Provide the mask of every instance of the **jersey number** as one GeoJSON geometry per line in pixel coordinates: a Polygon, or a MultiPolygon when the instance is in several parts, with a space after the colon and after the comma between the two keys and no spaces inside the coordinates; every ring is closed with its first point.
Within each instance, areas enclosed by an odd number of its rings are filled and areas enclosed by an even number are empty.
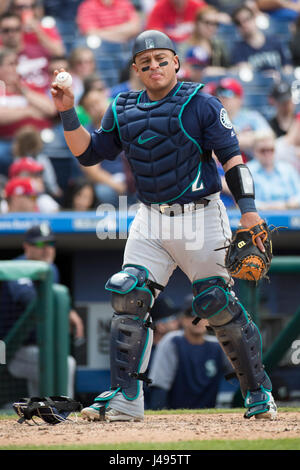
{"type": "Polygon", "coordinates": [[[200,178],[201,174],[200,171],[197,177],[192,186],[192,192],[198,191],[203,189],[204,187],[203,183],[200,178]]]}

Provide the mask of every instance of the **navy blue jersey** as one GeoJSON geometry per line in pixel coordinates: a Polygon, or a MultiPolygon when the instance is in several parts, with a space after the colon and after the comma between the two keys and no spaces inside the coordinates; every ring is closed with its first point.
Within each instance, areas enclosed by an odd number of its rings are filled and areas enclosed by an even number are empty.
{"type": "MultiPolygon", "coordinates": [[[[224,372],[225,365],[224,354],[218,342],[214,337],[206,336],[204,343],[198,345],[189,343],[184,335],[183,331],[168,333],[161,341],[156,348],[151,366],[149,375],[155,388],[164,391],[164,407],[173,409],[184,408],[205,408],[214,407],[216,403],[216,399],[219,388],[224,372]]],[[[157,394],[158,401],[162,399],[162,394],[157,394]]],[[[153,408],[158,408],[152,399],[153,408]]],[[[151,386],[149,394],[151,394],[151,386]]]]}
{"type": "MultiPolygon", "coordinates": [[[[213,150],[221,162],[223,164],[234,156],[240,154],[239,144],[235,133],[226,111],[220,101],[211,95],[199,91],[188,103],[185,107],[182,114],[182,123],[184,128],[192,139],[194,139],[202,150],[204,156],[202,165],[201,176],[201,180],[195,182],[182,196],[177,198],[175,202],[186,203],[201,197],[217,192],[221,190],[221,182],[215,162],[211,155],[213,150]]],[[[111,160],[115,159],[122,149],[122,143],[120,139],[112,104],[106,112],[102,121],[102,128],[91,133],[91,142],[88,150],[82,155],[78,157],[80,163],[87,166],[96,164],[105,159],[111,160]]],[[[140,99],[140,103],[146,103],[150,101],[145,90],[141,95],[140,99]]],[[[178,83],[169,94],[171,96],[175,94],[180,85],[178,83]]]]}
{"type": "Polygon", "coordinates": [[[271,36],[267,36],[266,41],[263,46],[259,48],[255,48],[243,40],[237,42],[232,51],[232,66],[241,62],[248,62],[254,70],[260,71],[273,69],[280,70],[284,66],[291,63],[291,55],[289,49],[275,37],[271,36]]]}

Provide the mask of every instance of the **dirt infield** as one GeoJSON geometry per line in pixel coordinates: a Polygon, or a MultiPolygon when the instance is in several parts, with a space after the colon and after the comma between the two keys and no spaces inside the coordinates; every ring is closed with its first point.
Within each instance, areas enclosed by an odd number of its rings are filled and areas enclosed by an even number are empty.
{"type": "Polygon", "coordinates": [[[9,445],[19,446],[30,445],[34,446],[45,445],[64,445],[111,444],[134,442],[175,442],[195,440],[208,440],[265,439],[300,438],[300,421],[298,412],[281,412],[275,421],[244,420],[242,413],[232,412],[210,414],[175,414],[147,415],[143,422],[131,423],[125,423],[89,422],[85,421],[79,416],[76,421],[70,421],[53,426],[44,423],[38,426],[18,423],[17,419],[6,419],[0,420],[0,448],[9,445]]]}

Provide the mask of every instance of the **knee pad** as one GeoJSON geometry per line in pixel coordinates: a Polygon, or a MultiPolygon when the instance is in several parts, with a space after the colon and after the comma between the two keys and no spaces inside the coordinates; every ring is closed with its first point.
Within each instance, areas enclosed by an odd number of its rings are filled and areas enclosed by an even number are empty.
{"type": "Polygon", "coordinates": [[[212,277],[206,279],[195,281],[193,284],[193,293],[194,297],[192,305],[194,313],[199,317],[203,319],[208,319],[209,323],[212,327],[215,326],[223,325],[230,322],[242,312],[242,307],[235,297],[230,292],[224,279],[220,277],[212,277]]]}
{"type": "Polygon", "coordinates": [[[104,288],[112,292],[112,296],[111,300],[112,306],[116,314],[128,314],[135,315],[143,319],[149,311],[154,301],[154,296],[147,284],[148,278],[148,271],[144,268],[136,266],[125,266],[123,270],[113,275],[107,282],[104,288]]]}

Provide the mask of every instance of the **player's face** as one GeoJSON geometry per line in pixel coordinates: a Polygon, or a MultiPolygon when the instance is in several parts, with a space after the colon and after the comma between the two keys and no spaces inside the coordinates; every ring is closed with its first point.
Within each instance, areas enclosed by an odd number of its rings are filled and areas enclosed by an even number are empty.
{"type": "Polygon", "coordinates": [[[178,58],[172,51],[165,49],[156,49],[143,52],[137,55],[135,64],[133,64],[133,67],[140,79],[146,88],[151,99],[161,99],[174,87],[177,81],[176,74],[176,70],[179,66],[178,58]]]}

